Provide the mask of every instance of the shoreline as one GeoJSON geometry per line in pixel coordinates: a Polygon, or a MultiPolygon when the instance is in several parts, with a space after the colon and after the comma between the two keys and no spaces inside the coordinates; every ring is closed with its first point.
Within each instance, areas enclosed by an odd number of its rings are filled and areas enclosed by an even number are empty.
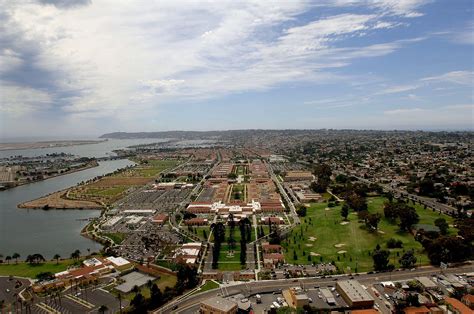
{"type": "Polygon", "coordinates": [[[20,186],[31,184],[39,182],[46,181],[46,180],[70,174],[97,167],[99,166],[99,163],[95,160],[86,165],[85,167],[73,169],[69,171],[50,176],[47,177],[39,180],[31,181],[25,181],[13,186],[5,186],[0,192],[6,190],[13,189],[20,186]]]}
{"type": "Polygon", "coordinates": [[[17,205],[17,208],[26,209],[37,209],[48,210],[52,209],[56,210],[60,209],[65,210],[103,210],[103,205],[97,203],[92,201],[73,200],[71,199],[63,198],[71,187],[65,189],[48,194],[35,199],[24,202],[17,205]]]}
{"type": "Polygon", "coordinates": [[[104,139],[100,140],[80,140],[58,141],[49,141],[27,142],[20,142],[4,143],[0,143],[0,151],[20,150],[37,149],[55,148],[76,146],[83,145],[88,145],[97,144],[108,141],[108,139],[104,139]]]}

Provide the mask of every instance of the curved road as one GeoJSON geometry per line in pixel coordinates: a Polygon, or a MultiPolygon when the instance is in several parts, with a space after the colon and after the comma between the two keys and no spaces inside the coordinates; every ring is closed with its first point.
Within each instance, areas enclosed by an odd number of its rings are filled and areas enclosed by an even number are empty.
{"type": "MultiPolygon", "coordinates": [[[[315,277],[298,278],[294,279],[270,280],[249,282],[228,286],[224,289],[215,289],[185,297],[179,300],[170,302],[153,313],[180,313],[197,305],[203,300],[220,295],[225,291],[225,296],[233,295],[241,293],[247,296],[259,293],[267,293],[294,286],[310,287],[317,285],[319,286],[324,285],[333,284],[338,280],[345,280],[353,278],[364,284],[369,284],[384,281],[410,279],[416,276],[424,276],[439,273],[441,268],[430,266],[426,266],[413,270],[403,270],[390,272],[367,274],[357,274],[353,276],[347,275],[341,275],[329,276],[325,278],[315,277]],[[178,307],[173,309],[176,305],[178,307]]],[[[471,261],[469,264],[462,266],[445,270],[444,273],[466,273],[474,271],[474,266],[471,261]]]]}

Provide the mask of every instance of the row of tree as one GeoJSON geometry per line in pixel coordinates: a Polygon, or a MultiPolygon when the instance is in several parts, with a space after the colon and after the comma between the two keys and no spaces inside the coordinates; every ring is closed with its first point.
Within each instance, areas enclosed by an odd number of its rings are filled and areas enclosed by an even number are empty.
{"type": "Polygon", "coordinates": [[[198,284],[197,269],[192,266],[181,264],[180,263],[177,274],[177,281],[174,287],[166,287],[163,292],[160,289],[156,284],[150,281],[147,284],[150,291],[150,297],[145,297],[136,286],[132,291],[136,293],[130,303],[131,307],[128,311],[130,313],[147,313],[165,304],[177,296],[181,295],[187,290],[195,288],[198,284]]]}

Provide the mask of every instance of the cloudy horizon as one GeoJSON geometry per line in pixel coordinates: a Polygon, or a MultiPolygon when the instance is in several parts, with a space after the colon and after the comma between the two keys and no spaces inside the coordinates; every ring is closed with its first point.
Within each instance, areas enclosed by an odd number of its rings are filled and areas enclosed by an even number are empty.
{"type": "Polygon", "coordinates": [[[0,118],[2,138],[25,137],[91,137],[115,131],[131,132],[181,130],[278,129],[342,129],[473,130],[474,108],[474,29],[472,1],[400,0],[340,0],[267,2],[263,1],[159,1],[63,0],[14,1],[0,0],[0,118]]]}

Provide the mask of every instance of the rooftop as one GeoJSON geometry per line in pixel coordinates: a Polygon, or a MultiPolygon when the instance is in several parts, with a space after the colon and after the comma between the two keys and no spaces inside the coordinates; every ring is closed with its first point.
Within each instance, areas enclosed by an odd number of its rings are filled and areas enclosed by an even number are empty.
{"type": "Polygon", "coordinates": [[[237,306],[235,302],[225,299],[221,297],[215,297],[204,300],[200,303],[203,304],[218,310],[226,312],[231,310],[237,306]]]}

